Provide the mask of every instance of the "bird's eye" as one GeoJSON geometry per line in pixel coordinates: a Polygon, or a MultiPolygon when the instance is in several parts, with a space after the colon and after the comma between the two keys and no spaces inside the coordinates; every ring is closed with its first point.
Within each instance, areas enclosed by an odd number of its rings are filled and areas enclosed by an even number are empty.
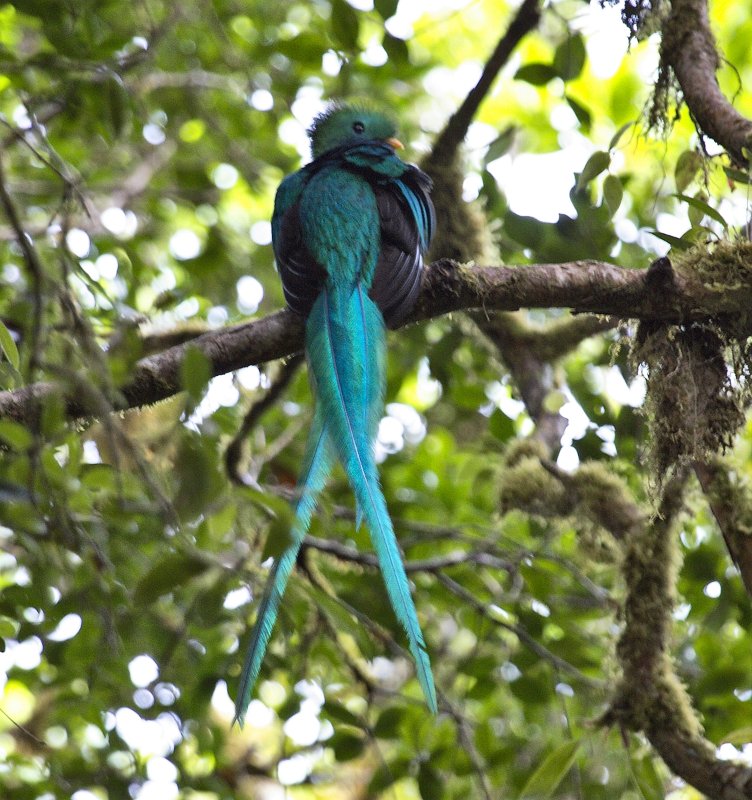
{"type": "Polygon", "coordinates": [[[352,126],[353,131],[357,134],[362,134],[365,129],[364,123],[360,121],[355,121],[352,126]]]}

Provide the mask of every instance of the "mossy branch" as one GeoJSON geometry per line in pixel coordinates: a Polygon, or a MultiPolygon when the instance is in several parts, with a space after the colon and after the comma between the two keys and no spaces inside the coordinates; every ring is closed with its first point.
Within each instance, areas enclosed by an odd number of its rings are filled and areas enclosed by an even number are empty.
{"type": "MultiPolygon", "coordinates": [[[[539,264],[522,267],[464,266],[444,259],[427,266],[418,305],[408,322],[416,322],[455,311],[472,309],[495,310],[560,307],[623,319],[637,318],[672,323],[728,317],[737,321],[745,317],[752,304],[752,257],[749,275],[736,281],[733,291],[722,291],[676,273],[671,282],[657,289],[650,270],[626,270],[607,262],[587,260],[557,264],[539,264]]],[[[182,390],[180,370],[188,346],[198,348],[209,361],[213,376],[288,356],[302,348],[303,321],[287,309],[252,322],[207,333],[195,339],[139,361],[113,403],[113,410],[139,407],[173,396],[182,390]]],[[[43,406],[54,397],[64,398],[66,416],[71,419],[93,416],[98,412],[87,404],[78,391],[62,384],[39,382],[16,390],[0,392],[0,417],[31,425],[43,406]]]]}
{"type": "Polygon", "coordinates": [[[710,25],[706,0],[671,0],[672,10],[662,28],[661,64],[664,70],[668,67],[672,69],[681,88],[683,97],[700,132],[705,133],[727,150],[732,159],[742,167],[748,168],[752,143],[752,121],[741,115],[721,92],[716,76],[720,60],[710,25]]]}
{"type": "Polygon", "coordinates": [[[684,687],[676,674],[670,652],[670,645],[676,578],[680,559],[675,525],[682,508],[688,468],[682,468],[665,484],[658,513],[625,541],[623,573],[627,590],[625,605],[625,626],[617,647],[617,654],[622,670],[622,676],[609,709],[599,722],[604,725],[617,725],[624,730],[643,731],[671,770],[713,800],[749,800],[752,796],[752,770],[740,764],[717,759],[714,744],[703,738],[701,725],[684,687]]]}

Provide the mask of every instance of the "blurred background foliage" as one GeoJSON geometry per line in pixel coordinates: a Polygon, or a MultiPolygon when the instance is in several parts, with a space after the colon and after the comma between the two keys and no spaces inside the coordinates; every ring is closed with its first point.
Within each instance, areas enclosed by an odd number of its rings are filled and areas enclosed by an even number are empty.
{"type": "MultiPolygon", "coordinates": [[[[251,433],[242,465],[245,486],[228,481],[223,457],[247,410],[275,380],[280,364],[250,367],[207,384],[205,365],[195,358],[184,371],[186,393],[156,406],[72,427],[52,403],[34,431],[0,420],[0,681],[0,795],[25,800],[280,798],[455,798],[472,797],[690,798],[637,736],[626,747],[619,731],[603,732],[590,725],[608,703],[622,585],[611,560],[584,546],[572,523],[501,512],[500,495],[504,448],[533,428],[508,376],[489,345],[460,317],[432,321],[391,334],[387,411],[379,439],[385,492],[406,554],[445,712],[428,717],[375,569],[356,554],[369,551],[367,532],[355,531],[350,492],[338,471],[310,533],[338,545],[336,554],[312,541],[291,584],[244,731],[231,727],[231,697],[264,568],[289,523],[286,494],[297,476],[311,403],[303,370],[251,433]]],[[[8,390],[39,379],[60,381],[106,409],[136,360],[173,330],[207,330],[266,314],[284,304],[271,253],[269,223],[276,184],[307,157],[305,128],[327,97],[369,97],[394,111],[410,157],[418,160],[473,84],[514,8],[491,0],[367,0],[138,2],[21,0],[0,4],[0,158],[6,187],[39,260],[31,270],[10,219],[0,216],[0,314],[4,327],[0,385],[8,390]]],[[[523,39],[471,128],[465,150],[465,200],[483,203],[500,264],[606,257],[632,269],[699,237],[723,237],[744,225],[749,211],[745,175],[724,170],[723,158],[704,157],[686,111],[670,121],[670,137],[651,138],[642,122],[659,56],[655,36],[630,45],[617,8],[552,0],[537,32],[523,39]]],[[[682,524],[684,557],[673,651],[711,737],[731,756],[751,739],[752,671],[749,601],[699,494],[682,524]]],[[[570,421],[556,457],[565,470],[588,458],[602,461],[644,498],[647,484],[641,463],[643,382],[608,335],[587,340],[554,367],[558,389],[546,401],[570,421]]],[[[710,11],[726,59],[718,77],[742,113],[752,115],[752,17],[742,3],[717,0],[710,11]]],[[[738,444],[739,472],[749,472],[750,429],[738,444]]],[[[530,313],[534,323],[562,316],[556,311],[530,313]]]]}

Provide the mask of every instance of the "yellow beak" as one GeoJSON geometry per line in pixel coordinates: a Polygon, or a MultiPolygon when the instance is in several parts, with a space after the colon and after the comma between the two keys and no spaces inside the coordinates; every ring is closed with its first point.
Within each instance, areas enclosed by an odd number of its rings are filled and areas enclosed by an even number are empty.
{"type": "Polygon", "coordinates": [[[391,137],[384,140],[387,144],[391,145],[394,149],[404,149],[404,146],[401,141],[394,137],[391,137]]]}

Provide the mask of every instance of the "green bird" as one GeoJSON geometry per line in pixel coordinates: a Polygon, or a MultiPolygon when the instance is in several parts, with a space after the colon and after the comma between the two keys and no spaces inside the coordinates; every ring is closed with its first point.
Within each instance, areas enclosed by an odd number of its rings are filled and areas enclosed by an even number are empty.
{"type": "Polygon", "coordinates": [[[386,327],[395,328],[407,317],[419,295],[423,260],[435,226],[430,179],[420,169],[401,160],[394,151],[401,148],[393,121],[379,112],[349,105],[333,105],[316,119],[309,131],[313,161],[283,180],[276,193],[272,223],[273,247],[287,303],[294,312],[305,318],[305,348],[315,408],[303,464],[296,491],[295,516],[288,545],[274,563],[260,606],[241,676],[234,718],[242,725],[288,579],[311,520],[315,504],[336,459],[342,463],[356,498],[358,524],[364,520],[370,533],[392,607],[407,636],[421,686],[432,713],[437,711],[436,694],[429,660],[394,531],[380,485],[374,455],[374,442],[383,408],[386,327]]]}

